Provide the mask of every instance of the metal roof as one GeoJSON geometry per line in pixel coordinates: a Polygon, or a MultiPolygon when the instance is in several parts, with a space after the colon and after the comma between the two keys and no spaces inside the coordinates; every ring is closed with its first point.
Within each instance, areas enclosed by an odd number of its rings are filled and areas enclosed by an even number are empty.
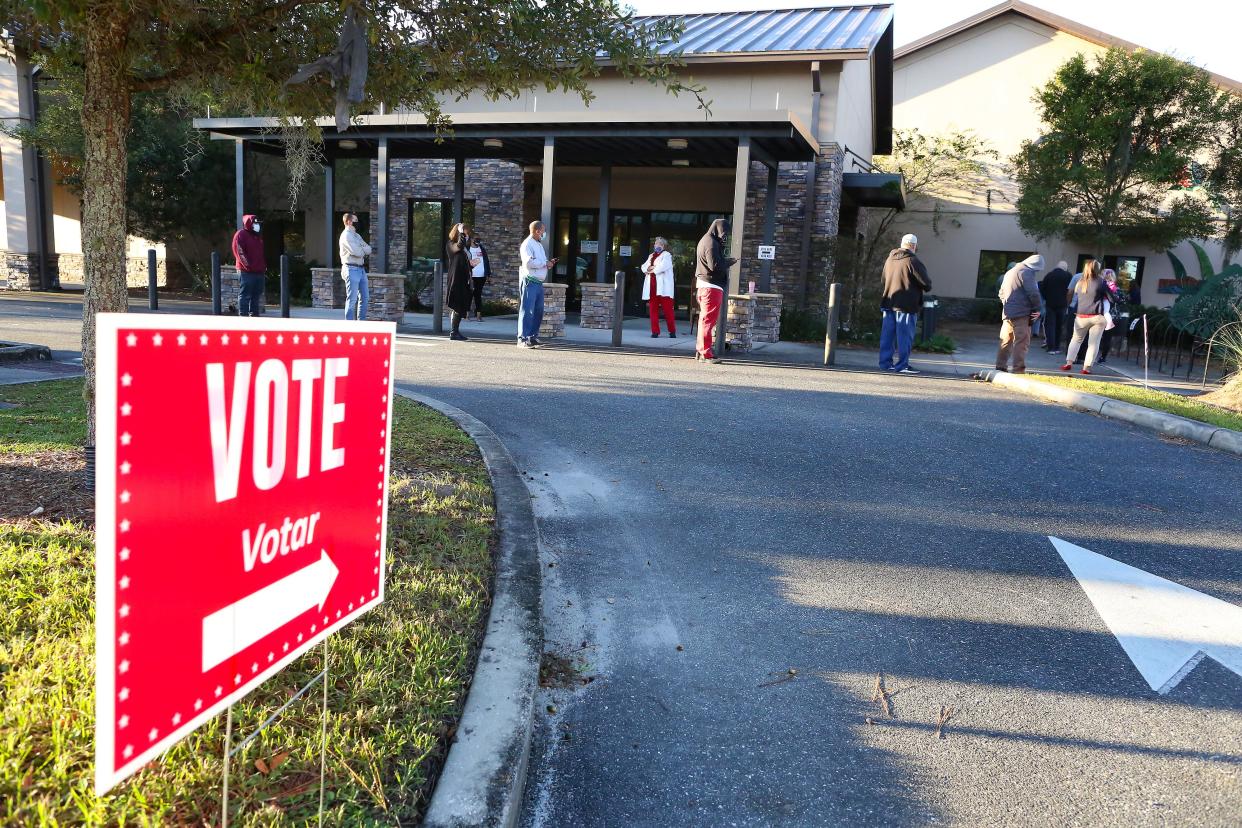
{"type": "Polygon", "coordinates": [[[776,10],[637,17],[638,22],[677,19],[685,28],[679,40],[661,45],[658,51],[664,54],[675,54],[690,58],[701,56],[755,53],[809,53],[820,54],[836,52],[870,53],[878,44],[893,20],[893,7],[889,5],[849,5],[776,10]]]}

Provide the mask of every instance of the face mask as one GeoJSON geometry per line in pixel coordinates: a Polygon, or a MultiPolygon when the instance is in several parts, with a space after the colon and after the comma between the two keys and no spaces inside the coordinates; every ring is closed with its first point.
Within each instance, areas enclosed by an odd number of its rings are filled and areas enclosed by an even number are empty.
{"type": "Polygon", "coordinates": [[[654,246],[654,250],[657,254],[663,252],[664,248],[659,245],[654,246]]]}
{"type": "Polygon", "coordinates": [[[261,228],[260,222],[254,221],[252,225],[254,232],[259,232],[261,228]]]}

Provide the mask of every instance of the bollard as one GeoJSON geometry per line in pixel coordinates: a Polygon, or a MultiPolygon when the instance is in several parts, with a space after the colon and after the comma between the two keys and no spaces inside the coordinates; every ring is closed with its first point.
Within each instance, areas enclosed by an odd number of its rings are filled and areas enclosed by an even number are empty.
{"type": "Polygon", "coordinates": [[[443,264],[439,261],[435,261],[433,268],[433,319],[432,323],[433,333],[438,334],[443,334],[443,315],[444,293],[443,264]]]}
{"type": "Polygon", "coordinates": [[[221,315],[222,311],[221,290],[221,261],[219,251],[213,251],[211,255],[211,272],[210,276],[211,282],[212,311],[213,315],[221,315]]]}
{"type": "Polygon", "coordinates": [[[157,276],[157,255],[155,249],[149,249],[147,253],[148,275],[148,290],[149,308],[152,310],[158,310],[157,276]]]}
{"type": "Polygon", "coordinates": [[[614,347],[621,346],[623,337],[625,274],[621,269],[614,273],[614,317],[612,331],[612,343],[614,347]]]}
{"type": "Polygon", "coordinates": [[[835,365],[837,337],[840,311],[840,292],[842,287],[841,283],[831,283],[829,290],[827,324],[824,353],[824,365],[835,365]]]}
{"type": "Polygon", "coordinates": [[[280,258],[280,296],[281,318],[290,318],[289,257],[287,254],[282,254],[280,258]]]}

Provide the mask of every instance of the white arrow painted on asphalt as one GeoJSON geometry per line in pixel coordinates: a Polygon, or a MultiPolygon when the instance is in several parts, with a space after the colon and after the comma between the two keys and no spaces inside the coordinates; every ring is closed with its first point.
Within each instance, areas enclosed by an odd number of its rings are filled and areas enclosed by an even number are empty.
{"type": "Polygon", "coordinates": [[[205,672],[265,637],[316,605],[321,610],[338,575],[338,569],[322,549],[320,559],[301,569],[204,618],[202,624],[202,668],[205,672]]]}
{"type": "Polygon", "coordinates": [[[1049,535],[1050,540],[1091,601],[1098,613],[1151,688],[1162,695],[1168,693],[1208,655],[1228,669],[1242,676],[1242,608],[1049,535]]]}

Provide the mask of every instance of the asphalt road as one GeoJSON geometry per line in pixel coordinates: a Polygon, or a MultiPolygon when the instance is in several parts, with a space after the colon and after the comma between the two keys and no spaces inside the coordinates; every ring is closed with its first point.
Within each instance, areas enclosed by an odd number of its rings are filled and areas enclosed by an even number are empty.
{"type": "Polygon", "coordinates": [[[1047,539],[1050,534],[1231,603],[1242,606],[1242,463],[1233,457],[967,381],[732,363],[706,367],[682,358],[405,337],[398,346],[400,383],[465,409],[498,432],[528,476],[544,547],[544,613],[549,650],[572,658],[590,683],[544,693],[522,823],[527,826],[662,825],[1238,825],[1242,814],[1242,678],[1208,658],[1165,696],[1150,689],[1047,539]],[[891,696],[891,716],[872,695],[880,673],[891,696]],[[937,718],[953,708],[938,739],[937,718]]]}

